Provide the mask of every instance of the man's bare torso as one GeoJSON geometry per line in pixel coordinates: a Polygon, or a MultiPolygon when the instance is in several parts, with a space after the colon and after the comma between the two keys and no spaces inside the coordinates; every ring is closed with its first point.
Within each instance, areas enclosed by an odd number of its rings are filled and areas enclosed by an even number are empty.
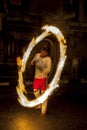
{"type": "Polygon", "coordinates": [[[36,55],[34,59],[35,65],[35,78],[42,78],[47,77],[49,73],[51,70],[51,66],[52,62],[50,57],[49,56],[45,57],[44,58],[40,57],[40,53],[36,54],[36,55]]]}

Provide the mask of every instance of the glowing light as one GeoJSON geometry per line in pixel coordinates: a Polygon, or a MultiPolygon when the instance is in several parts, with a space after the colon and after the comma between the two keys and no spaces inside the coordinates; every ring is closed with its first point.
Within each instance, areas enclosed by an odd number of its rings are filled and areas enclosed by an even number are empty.
{"type": "Polygon", "coordinates": [[[51,26],[45,25],[47,26],[43,26],[42,29],[44,32],[39,36],[35,39],[33,38],[29,44],[29,45],[26,51],[23,56],[22,61],[22,65],[20,71],[18,72],[18,76],[19,78],[18,79],[19,83],[17,87],[16,86],[18,96],[18,100],[20,103],[22,105],[26,107],[33,107],[39,104],[44,102],[51,94],[55,88],[59,87],[59,83],[58,85],[60,79],[61,73],[63,69],[66,58],[66,50],[67,46],[66,45],[66,41],[61,31],[57,28],[53,26],[51,26]],[[26,64],[31,52],[36,45],[37,44],[42,40],[49,35],[51,34],[55,35],[55,36],[57,39],[60,46],[60,55],[59,62],[57,64],[57,69],[53,79],[49,85],[48,89],[45,92],[45,93],[38,98],[33,100],[30,100],[25,96],[24,91],[26,94],[25,87],[25,86],[23,82],[23,78],[22,74],[25,70],[26,68],[26,64]]]}

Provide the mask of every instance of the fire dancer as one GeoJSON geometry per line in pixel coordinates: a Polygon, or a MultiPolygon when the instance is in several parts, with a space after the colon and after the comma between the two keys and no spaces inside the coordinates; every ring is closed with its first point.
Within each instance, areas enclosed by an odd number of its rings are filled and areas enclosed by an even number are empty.
{"type": "MultiPolygon", "coordinates": [[[[47,79],[50,72],[51,71],[52,63],[51,57],[49,56],[50,52],[50,46],[47,44],[43,46],[40,53],[37,53],[34,57],[31,62],[31,65],[35,65],[35,75],[33,85],[34,94],[36,98],[37,98],[46,91],[47,87],[48,87],[47,82],[48,82],[47,79]]],[[[41,109],[41,114],[42,116],[46,114],[47,110],[47,100],[45,101],[41,104],[36,107],[36,108],[41,109]]]]}

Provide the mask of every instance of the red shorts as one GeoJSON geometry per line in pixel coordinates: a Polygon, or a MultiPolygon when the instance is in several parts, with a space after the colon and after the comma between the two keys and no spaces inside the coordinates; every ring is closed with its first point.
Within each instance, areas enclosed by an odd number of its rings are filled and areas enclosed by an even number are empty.
{"type": "Polygon", "coordinates": [[[46,78],[40,78],[42,79],[35,78],[34,80],[33,89],[37,89],[46,90],[46,78]]]}

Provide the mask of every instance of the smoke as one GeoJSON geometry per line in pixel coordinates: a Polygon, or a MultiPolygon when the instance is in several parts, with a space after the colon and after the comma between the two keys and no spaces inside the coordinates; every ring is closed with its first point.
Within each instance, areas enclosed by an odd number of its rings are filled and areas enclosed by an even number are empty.
{"type": "Polygon", "coordinates": [[[70,14],[69,16],[69,14],[61,13],[57,11],[56,13],[52,13],[52,12],[48,14],[43,16],[42,23],[42,25],[45,25],[46,24],[58,27],[64,34],[65,35],[67,35],[69,32],[69,22],[70,18],[72,18],[74,14],[70,14]]]}

